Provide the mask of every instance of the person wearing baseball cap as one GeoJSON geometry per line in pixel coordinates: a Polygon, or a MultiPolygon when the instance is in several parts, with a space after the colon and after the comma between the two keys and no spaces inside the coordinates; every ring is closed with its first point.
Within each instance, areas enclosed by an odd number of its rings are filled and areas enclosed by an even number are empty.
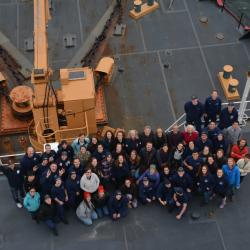
{"type": "Polygon", "coordinates": [[[95,207],[96,211],[98,215],[98,218],[103,218],[101,217],[107,216],[109,215],[108,206],[109,196],[107,192],[105,192],[104,187],[101,185],[100,184],[97,191],[98,192],[93,194],[93,203],[95,207]]]}
{"type": "Polygon", "coordinates": [[[149,178],[145,176],[142,180],[139,185],[139,195],[138,195],[140,202],[144,205],[150,203],[155,200],[155,195],[156,191],[153,186],[151,182],[150,184],[149,178]]]}
{"type": "Polygon", "coordinates": [[[114,221],[116,221],[126,216],[127,215],[128,201],[126,197],[121,194],[123,193],[119,190],[116,190],[115,194],[110,198],[109,203],[109,213],[111,217],[114,221]]]}
{"type": "Polygon", "coordinates": [[[176,218],[178,220],[180,220],[186,212],[187,210],[188,203],[188,199],[182,187],[175,187],[174,189],[173,202],[174,200],[173,205],[172,204],[169,208],[169,212],[171,212],[175,209],[177,209],[177,213],[176,218]]]}
{"type": "Polygon", "coordinates": [[[68,222],[66,218],[65,219],[64,204],[68,201],[68,197],[66,189],[65,189],[60,176],[56,176],[55,179],[55,183],[51,190],[51,196],[55,202],[57,211],[57,214],[59,218],[64,224],[68,224],[68,222]]]}
{"type": "Polygon", "coordinates": [[[93,224],[93,220],[96,220],[98,217],[97,212],[96,214],[94,206],[91,200],[91,193],[87,192],[84,192],[83,196],[83,200],[77,208],[76,213],[77,217],[86,225],[89,226],[93,224]]]}
{"type": "Polygon", "coordinates": [[[186,102],[184,106],[184,108],[186,115],[186,124],[190,124],[195,126],[196,129],[200,134],[201,130],[201,126],[202,122],[201,119],[203,115],[204,111],[204,107],[202,103],[199,101],[197,96],[193,95],[191,98],[191,101],[186,102]]]}
{"type": "Polygon", "coordinates": [[[68,195],[68,202],[67,202],[70,207],[75,209],[80,203],[81,201],[81,192],[82,194],[80,187],[80,178],[74,170],[69,171],[69,175],[65,183],[65,187],[68,195]]]}

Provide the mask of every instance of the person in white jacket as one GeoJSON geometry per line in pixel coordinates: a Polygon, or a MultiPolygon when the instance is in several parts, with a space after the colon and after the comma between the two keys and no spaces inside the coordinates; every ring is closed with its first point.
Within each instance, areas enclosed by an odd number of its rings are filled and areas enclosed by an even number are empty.
{"type": "Polygon", "coordinates": [[[87,168],[80,181],[80,185],[81,189],[85,191],[85,192],[94,193],[98,188],[100,181],[98,176],[94,173],[92,173],[91,168],[87,168]]]}
{"type": "Polygon", "coordinates": [[[84,192],[84,199],[77,208],[76,213],[77,216],[84,224],[89,226],[93,224],[93,220],[96,220],[98,217],[97,213],[95,211],[94,205],[92,204],[91,199],[91,194],[87,192],[84,192]]]}
{"type": "Polygon", "coordinates": [[[238,166],[240,171],[240,182],[242,182],[245,176],[249,173],[250,173],[250,154],[246,154],[244,158],[238,160],[237,163],[238,166]]]}

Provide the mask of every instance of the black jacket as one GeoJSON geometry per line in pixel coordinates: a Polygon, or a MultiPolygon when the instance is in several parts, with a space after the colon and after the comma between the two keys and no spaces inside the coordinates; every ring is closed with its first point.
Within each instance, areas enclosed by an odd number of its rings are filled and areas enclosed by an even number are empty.
{"type": "Polygon", "coordinates": [[[56,211],[54,203],[53,203],[50,205],[46,204],[48,203],[44,203],[42,204],[41,204],[38,214],[37,218],[40,220],[44,221],[49,220],[54,220],[56,215],[56,211]]]}
{"type": "Polygon", "coordinates": [[[103,208],[104,206],[108,206],[109,198],[109,196],[106,192],[103,198],[102,199],[98,197],[98,195],[96,192],[93,196],[93,204],[95,208],[103,208]]]}
{"type": "Polygon", "coordinates": [[[0,171],[2,171],[7,178],[9,183],[10,187],[18,189],[23,188],[24,178],[22,170],[22,168],[18,167],[17,168],[16,164],[13,170],[11,168],[7,167],[0,166],[0,171]]]}

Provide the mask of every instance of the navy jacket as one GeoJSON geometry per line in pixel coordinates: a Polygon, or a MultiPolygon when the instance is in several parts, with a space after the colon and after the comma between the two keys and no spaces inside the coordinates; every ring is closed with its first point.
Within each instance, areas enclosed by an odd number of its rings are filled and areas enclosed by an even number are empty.
{"type": "Polygon", "coordinates": [[[139,153],[141,148],[142,144],[140,140],[141,139],[137,139],[133,140],[129,138],[127,140],[126,138],[125,147],[127,154],[130,154],[132,150],[136,150],[137,152],[138,153],[139,153]]]}
{"type": "Polygon", "coordinates": [[[72,172],[70,171],[75,171],[77,176],[81,178],[84,173],[84,168],[81,164],[79,167],[80,168],[76,168],[74,165],[70,165],[69,169],[68,167],[67,175],[70,176],[68,175],[72,172]]]}
{"type": "Polygon", "coordinates": [[[200,157],[196,160],[194,160],[192,156],[188,156],[185,160],[187,164],[193,167],[193,170],[189,170],[186,166],[184,166],[186,171],[187,171],[188,174],[190,174],[190,176],[195,177],[198,172],[198,171],[200,167],[201,165],[202,167],[203,161],[200,157]]]}
{"type": "Polygon", "coordinates": [[[238,111],[234,108],[231,114],[230,112],[229,114],[228,109],[228,108],[227,107],[223,109],[220,116],[220,120],[219,127],[220,129],[224,129],[227,128],[233,124],[233,122],[237,121],[238,119],[238,111]]]}
{"type": "Polygon", "coordinates": [[[34,166],[39,164],[40,162],[40,156],[38,154],[34,153],[33,157],[29,158],[27,154],[24,155],[20,162],[21,168],[24,175],[26,176],[28,171],[32,171],[32,170],[34,166]]]}
{"type": "Polygon", "coordinates": [[[142,203],[146,203],[147,202],[146,200],[147,198],[152,199],[153,196],[155,196],[156,191],[151,183],[150,182],[148,186],[146,186],[144,185],[142,181],[139,186],[139,199],[140,199],[142,203]]]}
{"type": "Polygon", "coordinates": [[[58,146],[57,157],[60,158],[62,153],[63,152],[65,151],[66,153],[67,151],[68,159],[73,159],[74,153],[74,151],[72,147],[70,146],[72,145],[67,145],[66,149],[63,148],[61,144],[58,146]]]}
{"type": "Polygon", "coordinates": [[[172,199],[173,197],[174,191],[172,187],[168,188],[169,187],[166,187],[164,182],[161,182],[159,186],[156,193],[156,196],[159,200],[159,198],[163,200],[168,201],[172,199]]]}
{"type": "Polygon", "coordinates": [[[221,111],[221,100],[218,96],[214,101],[211,97],[211,96],[207,98],[205,102],[204,109],[205,113],[209,116],[207,117],[211,119],[214,121],[216,120],[216,115],[220,115],[221,111]]]}
{"type": "Polygon", "coordinates": [[[213,140],[214,153],[217,153],[215,152],[219,149],[223,149],[226,154],[227,150],[227,145],[224,139],[220,141],[216,138],[217,139],[213,140]]]}
{"type": "Polygon", "coordinates": [[[79,193],[81,192],[80,185],[80,177],[78,176],[77,175],[75,180],[73,180],[70,178],[67,179],[65,183],[65,187],[67,191],[69,199],[73,199],[73,201],[76,197],[76,193],[79,192],[79,193]]]}
{"type": "Polygon", "coordinates": [[[110,198],[109,203],[109,210],[111,217],[114,213],[125,214],[126,214],[127,209],[127,205],[128,201],[126,198],[126,197],[123,196],[120,201],[117,201],[115,197],[116,196],[114,196],[110,198]]]}
{"type": "Polygon", "coordinates": [[[214,178],[212,175],[208,174],[207,176],[202,176],[198,177],[197,183],[197,187],[199,188],[202,193],[205,192],[213,191],[214,185],[215,185],[214,178]]]}
{"type": "Polygon", "coordinates": [[[55,178],[58,176],[58,172],[53,173],[51,172],[50,176],[47,178],[46,179],[47,173],[49,171],[44,171],[40,179],[41,189],[41,191],[43,195],[47,194],[51,194],[51,190],[55,182],[55,178]]]}
{"type": "Polygon", "coordinates": [[[96,158],[98,162],[100,162],[106,158],[106,152],[104,149],[102,153],[100,153],[97,151],[95,151],[92,155],[92,157],[96,158]]]}
{"type": "Polygon", "coordinates": [[[204,129],[204,130],[207,134],[209,139],[212,141],[214,140],[221,131],[218,127],[215,127],[215,128],[211,130],[207,128],[204,129]]]}
{"type": "Polygon", "coordinates": [[[65,193],[64,186],[63,184],[59,187],[53,186],[51,190],[51,196],[54,200],[55,198],[59,199],[59,200],[64,202],[65,200],[65,193]]]}
{"type": "Polygon", "coordinates": [[[197,149],[198,149],[199,152],[203,150],[205,146],[208,146],[210,150],[210,152],[213,152],[213,144],[211,140],[209,139],[205,140],[207,141],[202,141],[202,140],[200,137],[195,144],[197,149]]]}
{"type": "Polygon", "coordinates": [[[2,171],[7,178],[8,180],[8,182],[11,188],[20,189],[22,189],[23,188],[24,178],[22,170],[22,168],[15,166],[13,170],[8,167],[6,167],[0,166],[0,171],[2,171]]]}
{"type": "Polygon", "coordinates": [[[201,123],[201,118],[204,112],[204,108],[202,103],[200,102],[199,101],[197,105],[193,105],[191,101],[190,101],[185,104],[184,108],[186,115],[186,121],[189,123],[201,123]]]}
{"type": "Polygon", "coordinates": [[[153,143],[153,145],[155,144],[155,140],[153,132],[150,132],[152,133],[148,136],[145,135],[144,132],[140,134],[139,137],[141,142],[141,146],[144,147],[146,146],[147,142],[149,142],[153,143]]]}
{"type": "Polygon", "coordinates": [[[177,174],[174,175],[171,182],[173,183],[173,187],[182,187],[185,192],[187,188],[192,189],[193,183],[192,179],[186,172],[183,177],[181,177],[177,174]]]}
{"type": "Polygon", "coordinates": [[[219,179],[216,175],[215,180],[215,184],[214,191],[217,193],[221,194],[226,195],[229,189],[229,183],[227,178],[225,177],[227,176],[223,176],[220,178],[219,179]]]}

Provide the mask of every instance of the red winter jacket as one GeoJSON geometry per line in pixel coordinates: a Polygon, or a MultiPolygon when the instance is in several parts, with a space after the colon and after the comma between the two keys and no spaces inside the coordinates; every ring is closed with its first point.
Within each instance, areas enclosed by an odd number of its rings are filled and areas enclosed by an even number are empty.
{"type": "Polygon", "coordinates": [[[194,132],[190,134],[187,132],[183,132],[182,135],[185,142],[187,144],[191,141],[196,142],[198,138],[198,134],[199,135],[197,131],[194,131],[194,132]]]}
{"type": "Polygon", "coordinates": [[[248,147],[246,146],[241,150],[237,144],[233,145],[233,146],[231,150],[231,157],[233,157],[236,161],[242,158],[247,154],[248,154],[248,147]]]}

